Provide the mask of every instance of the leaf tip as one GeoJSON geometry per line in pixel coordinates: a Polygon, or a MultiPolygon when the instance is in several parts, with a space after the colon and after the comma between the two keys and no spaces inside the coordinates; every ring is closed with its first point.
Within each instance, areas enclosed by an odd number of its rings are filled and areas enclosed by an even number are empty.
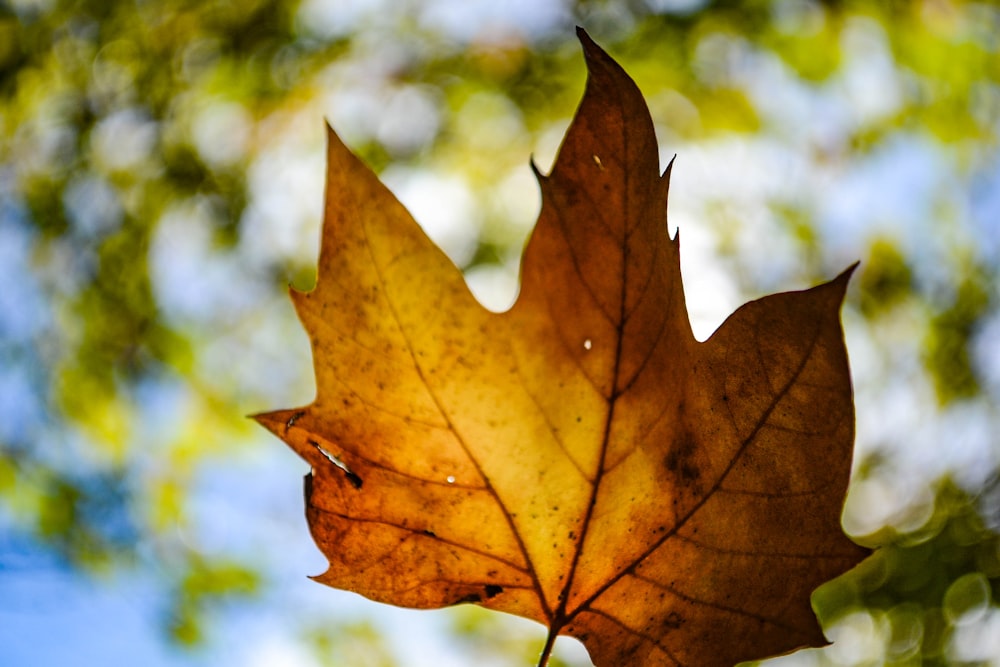
{"type": "Polygon", "coordinates": [[[331,124],[328,119],[324,119],[326,131],[326,145],[327,179],[334,171],[333,164],[343,164],[344,160],[359,160],[341,138],[331,124]]]}
{"type": "Polygon", "coordinates": [[[663,172],[660,178],[660,185],[663,191],[662,196],[665,207],[668,206],[671,177],[673,165],[677,157],[676,152],[671,158],[663,172]]]}
{"type": "Polygon", "coordinates": [[[588,71],[593,72],[593,65],[598,63],[605,65],[612,63],[617,67],[617,64],[604,49],[597,44],[590,36],[584,28],[577,26],[576,31],[577,36],[582,46],[586,62],[588,67],[588,71]]]}
{"type": "Polygon", "coordinates": [[[279,437],[293,427],[298,420],[305,415],[306,409],[286,409],[249,415],[248,418],[253,420],[279,437]]]}
{"type": "Polygon", "coordinates": [[[324,118],[324,123],[328,142],[337,141],[339,144],[340,140],[339,136],[328,118],[324,118]]]}
{"type": "Polygon", "coordinates": [[[271,430],[271,425],[276,422],[274,418],[275,412],[273,411],[271,412],[264,412],[247,415],[246,418],[250,419],[271,430]]]}
{"type": "Polygon", "coordinates": [[[662,175],[661,174],[661,179],[666,180],[668,187],[669,184],[673,166],[677,157],[675,152],[669,161],[662,175]]]}
{"type": "Polygon", "coordinates": [[[836,280],[840,280],[842,277],[846,282],[858,267],[860,264],[860,260],[857,260],[850,265],[838,276],[836,280]]]}
{"type": "Polygon", "coordinates": [[[332,578],[332,567],[328,567],[323,573],[315,575],[307,575],[307,578],[315,582],[327,585],[332,585],[330,582],[332,578]]]}
{"type": "Polygon", "coordinates": [[[859,265],[860,261],[856,261],[844,269],[841,273],[827,284],[835,288],[835,289],[842,300],[851,277],[859,265]]]}

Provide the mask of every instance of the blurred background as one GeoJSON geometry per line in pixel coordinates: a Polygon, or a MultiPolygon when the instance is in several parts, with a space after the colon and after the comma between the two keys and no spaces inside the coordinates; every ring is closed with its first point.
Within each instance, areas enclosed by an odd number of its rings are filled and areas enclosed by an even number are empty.
{"type": "MultiPolygon", "coordinates": [[[[533,664],[545,632],[533,624],[471,607],[419,613],[380,606],[308,581],[326,565],[306,532],[300,482],[308,466],[244,415],[310,403],[314,391],[308,342],[287,299],[288,284],[307,290],[314,283],[324,174],[324,118],[372,166],[467,276],[476,295],[494,310],[507,307],[516,293],[519,254],[540,207],[529,156],[546,172],[583,90],[584,65],[573,27],[582,24],[634,77],[648,100],[665,160],[676,153],[669,227],[682,229],[685,290],[696,333],[703,340],[738,304],[765,293],[813,285],[861,259],[843,313],[856,390],[858,434],[854,477],[844,515],[845,530],[859,542],[883,548],[854,572],[820,589],[813,598],[833,646],[780,659],[784,665],[1000,664],[1000,6],[992,2],[609,0],[205,0],[164,3],[139,0],[2,0],[0,4],[0,662],[5,665],[498,666],[533,664]]],[[[567,639],[552,665],[590,665],[580,645],[567,639]]]]}

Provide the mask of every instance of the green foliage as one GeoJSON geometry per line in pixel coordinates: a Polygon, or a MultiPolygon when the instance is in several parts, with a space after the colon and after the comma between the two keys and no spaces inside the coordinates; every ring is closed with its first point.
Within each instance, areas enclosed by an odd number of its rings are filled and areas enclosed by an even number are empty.
{"type": "Polygon", "coordinates": [[[191,646],[203,641],[204,616],[208,607],[222,601],[248,597],[256,593],[260,585],[260,574],[241,564],[220,560],[211,563],[194,554],[187,564],[184,573],[174,594],[172,607],[169,614],[169,631],[172,638],[181,644],[191,646]]]}
{"type": "Polygon", "coordinates": [[[900,533],[887,529],[863,539],[864,543],[879,547],[874,555],[853,571],[819,588],[813,596],[813,604],[825,628],[829,628],[853,612],[863,611],[887,623],[884,635],[885,662],[932,665],[952,664],[947,649],[957,625],[974,622],[992,607],[995,614],[1000,600],[1000,535],[984,524],[979,501],[945,478],[937,484],[934,512],[926,523],[912,532],[900,533]]]}
{"type": "Polygon", "coordinates": [[[990,294],[989,281],[996,280],[991,271],[976,271],[972,275],[963,277],[942,309],[931,317],[926,343],[926,362],[932,375],[939,398],[944,403],[963,398],[974,397],[980,393],[980,386],[970,350],[972,340],[980,323],[997,305],[990,302],[996,298],[990,294]]]}
{"type": "Polygon", "coordinates": [[[324,667],[337,667],[341,665],[350,665],[358,667],[392,667],[396,664],[381,634],[369,622],[358,622],[334,623],[307,629],[304,634],[304,644],[310,646],[320,665],[324,667]]]}
{"type": "Polygon", "coordinates": [[[873,317],[898,304],[912,294],[914,289],[913,280],[913,272],[899,248],[893,242],[883,239],[876,239],[869,248],[860,279],[860,309],[869,317],[873,317]]]}

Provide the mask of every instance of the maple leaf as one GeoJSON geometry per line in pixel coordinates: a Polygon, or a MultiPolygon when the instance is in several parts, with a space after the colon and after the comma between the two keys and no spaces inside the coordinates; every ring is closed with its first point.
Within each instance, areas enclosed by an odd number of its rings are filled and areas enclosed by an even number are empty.
{"type": "Polygon", "coordinates": [[[851,270],[813,289],[770,296],[741,306],[706,342],[696,342],[688,321],[680,274],[678,237],[667,234],[666,205],[670,167],[661,176],[652,121],[637,87],[617,64],[580,30],[589,73],[586,91],[549,176],[537,175],[544,198],[538,223],[524,252],[520,297],[507,313],[490,313],[474,300],[461,275],[368,168],[329,129],[326,204],[317,285],[310,293],[291,291],[295,307],[312,341],[318,396],[310,406],[256,417],[313,466],[306,480],[307,516],[313,537],[330,562],[320,582],[396,605],[426,609],[468,602],[538,620],[550,629],[539,665],[545,664],[557,634],[578,636],[597,665],[726,665],[826,643],[808,603],[814,587],[854,566],[867,552],[844,537],[839,520],[850,471],[854,425],[852,394],[839,311],[851,270]]]}

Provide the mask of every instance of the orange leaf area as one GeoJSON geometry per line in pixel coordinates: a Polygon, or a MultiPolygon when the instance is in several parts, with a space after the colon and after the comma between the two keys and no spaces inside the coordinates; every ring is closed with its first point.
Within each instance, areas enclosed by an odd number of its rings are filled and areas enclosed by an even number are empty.
{"type": "Polygon", "coordinates": [[[854,566],[867,553],[843,535],[839,520],[850,471],[854,430],[852,392],[839,312],[851,270],[810,290],[772,295],[740,307],[704,344],[695,340],[688,319],[680,275],[679,240],[668,235],[666,209],[670,167],[661,175],[652,121],[636,85],[613,60],[580,31],[589,72],[586,91],[550,174],[537,176],[544,197],[540,217],[524,255],[520,296],[509,312],[491,313],[474,300],[461,275],[368,168],[329,131],[326,205],[317,286],[309,293],[293,292],[294,305],[312,341],[318,398],[306,408],[273,412],[256,417],[313,466],[306,480],[307,516],[315,540],[330,562],[318,581],[388,603],[422,609],[470,602],[537,620],[550,628],[540,664],[544,664],[558,633],[576,636],[598,666],[723,666],[826,643],[808,601],[814,587],[854,566]]]}

